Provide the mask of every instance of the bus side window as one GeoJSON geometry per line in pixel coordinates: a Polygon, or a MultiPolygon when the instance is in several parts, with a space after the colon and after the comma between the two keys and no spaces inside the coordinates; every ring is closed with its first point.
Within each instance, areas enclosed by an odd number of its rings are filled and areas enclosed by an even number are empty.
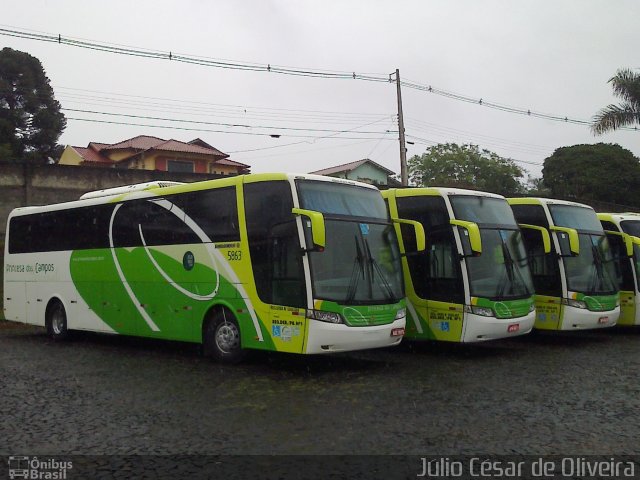
{"type": "Polygon", "coordinates": [[[287,223],[295,226],[294,217],[292,213],[293,203],[290,184],[284,181],[248,183],[244,185],[244,204],[250,256],[257,293],[263,303],[282,304],[303,308],[306,304],[306,295],[300,245],[298,238],[297,228],[288,227],[287,223]],[[292,285],[296,283],[300,286],[294,290],[284,293],[285,284],[292,285]]]}
{"type": "MultiPolygon", "coordinates": [[[[441,196],[418,196],[397,198],[399,217],[420,222],[424,227],[427,238],[427,247],[425,251],[407,256],[407,260],[413,286],[416,293],[420,298],[456,303],[464,303],[464,292],[460,262],[456,249],[452,230],[449,223],[449,217],[444,200],[441,196]]],[[[415,229],[401,224],[401,229],[405,250],[409,252],[416,250],[415,229]]]]}
{"type": "Polygon", "coordinates": [[[234,186],[215,189],[199,191],[176,195],[169,198],[185,212],[206,234],[214,243],[240,241],[236,193],[236,189],[234,186]]]}
{"type": "Polygon", "coordinates": [[[144,243],[149,246],[158,245],[188,244],[201,243],[197,235],[185,224],[181,215],[177,215],[164,207],[152,201],[146,200],[135,200],[122,204],[115,217],[113,231],[114,247],[123,247],[140,246],[144,243]]]}
{"type": "Polygon", "coordinates": [[[534,230],[524,229],[522,231],[523,241],[526,251],[536,293],[541,295],[558,296],[562,296],[562,289],[557,257],[554,253],[545,254],[542,238],[539,232],[534,230]]]}
{"type": "Polygon", "coordinates": [[[611,235],[607,237],[613,262],[617,284],[621,290],[632,291],[635,289],[631,263],[626,251],[626,246],[621,236],[615,235],[611,235]]]}
{"type": "Polygon", "coordinates": [[[295,219],[272,227],[270,234],[270,250],[269,255],[271,266],[272,304],[287,305],[304,307],[304,282],[300,279],[301,263],[300,246],[295,219]]]}

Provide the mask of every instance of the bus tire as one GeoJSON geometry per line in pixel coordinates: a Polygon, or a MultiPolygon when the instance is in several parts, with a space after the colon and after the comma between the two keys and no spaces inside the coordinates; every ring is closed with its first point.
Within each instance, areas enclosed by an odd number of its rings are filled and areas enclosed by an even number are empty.
{"type": "Polygon", "coordinates": [[[222,363],[233,364],[240,362],[244,357],[246,352],[242,349],[240,328],[234,316],[227,310],[218,310],[207,320],[203,329],[203,348],[205,356],[209,356],[222,363]]]}
{"type": "Polygon", "coordinates": [[[67,318],[65,309],[62,303],[59,300],[55,299],[47,306],[45,322],[48,335],[55,341],[61,341],[67,339],[69,335],[69,332],[67,326],[67,318]]]}

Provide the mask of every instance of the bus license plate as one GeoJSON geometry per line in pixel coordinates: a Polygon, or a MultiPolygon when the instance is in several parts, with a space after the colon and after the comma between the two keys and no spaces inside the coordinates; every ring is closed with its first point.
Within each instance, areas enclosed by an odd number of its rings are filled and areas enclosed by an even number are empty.
{"type": "Polygon", "coordinates": [[[508,333],[513,333],[519,331],[520,324],[512,324],[510,325],[508,325],[508,330],[507,328],[508,333]]]}
{"type": "Polygon", "coordinates": [[[401,336],[405,334],[405,328],[393,328],[391,331],[391,336],[401,336]]]}
{"type": "Polygon", "coordinates": [[[598,323],[600,324],[604,324],[608,323],[608,317],[606,316],[598,318],[598,323]]]}

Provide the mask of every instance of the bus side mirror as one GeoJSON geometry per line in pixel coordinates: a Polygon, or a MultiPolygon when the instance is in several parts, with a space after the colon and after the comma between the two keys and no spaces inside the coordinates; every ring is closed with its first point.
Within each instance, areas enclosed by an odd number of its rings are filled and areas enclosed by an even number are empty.
{"type": "Polygon", "coordinates": [[[297,208],[292,208],[292,214],[299,215],[307,217],[307,225],[311,228],[313,245],[315,250],[323,251],[326,245],[326,232],[324,218],[322,213],[315,211],[297,208]]]}
{"type": "Polygon", "coordinates": [[[471,255],[480,255],[482,252],[482,243],[481,239],[480,230],[477,224],[478,223],[466,221],[461,220],[451,219],[450,222],[451,225],[460,227],[464,228],[468,237],[470,247],[471,251],[471,255]]]}
{"type": "Polygon", "coordinates": [[[633,246],[634,242],[633,242],[632,238],[638,238],[636,237],[632,237],[626,233],[620,232],[615,231],[605,230],[605,234],[608,236],[618,236],[622,237],[622,241],[625,243],[626,254],[629,258],[633,256],[633,246]]]}
{"type": "Polygon", "coordinates": [[[392,218],[392,222],[396,223],[409,225],[413,227],[415,231],[416,243],[416,252],[423,252],[426,248],[426,237],[423,225],[419,222],[411,220],[400,219],[396,218],[392,218]]]}
{"type": "Polygon", "coordinates": [[[527,229],[537,231],[540,233],[542,239],[544,251],[545,255],[551,253],[551,242],[549,233],[546,228],[534,225],[526,224],[518,224],[521,229],[527,229]]]}
{"type": "Polygon", "coordinates": [[[561,252],[561,256],[575,256],[579,255],[579,239],[577,231],[572,228],[555,226],[551,226],[550,230],[557,232],[561,252]]]}

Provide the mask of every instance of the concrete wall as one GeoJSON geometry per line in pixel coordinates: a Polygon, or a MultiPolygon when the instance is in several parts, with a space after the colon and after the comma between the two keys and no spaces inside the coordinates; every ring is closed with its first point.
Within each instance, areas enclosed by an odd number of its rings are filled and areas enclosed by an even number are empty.
{"type": "MultiPolygon", "coordinates": [[[[4,245],[7,217],[12,209],[22,206],[43,205],[64,202],[78,199],[82,194],[90,191],[157,180],[188,182],[192,182],[225,177],[217,174],[195,174],[140,170],[133,170],[65,165],[26,165],[14,163],[0,162],[0,248],[0,265],[4,266],[4,245]]],[[[2,284],[0,281],[0,298],[4,301],[2,294],[2,284]]],[[[1,309],[0,318],[3,318],[1,309]]]]}
{"type": "Polygon", "coordinates": [[[203,174],[175,173],[156,171],[115,169],[94,167],[84,167],[65,165],[27,165],[0,162],[0,238],[4,237],[7,216],[12,209],[19,206],[42,205],[56,203],[78,199],[80,195],[90,191],[157,180],[191,182],[224,177],[216,174],[203,174]]]}

